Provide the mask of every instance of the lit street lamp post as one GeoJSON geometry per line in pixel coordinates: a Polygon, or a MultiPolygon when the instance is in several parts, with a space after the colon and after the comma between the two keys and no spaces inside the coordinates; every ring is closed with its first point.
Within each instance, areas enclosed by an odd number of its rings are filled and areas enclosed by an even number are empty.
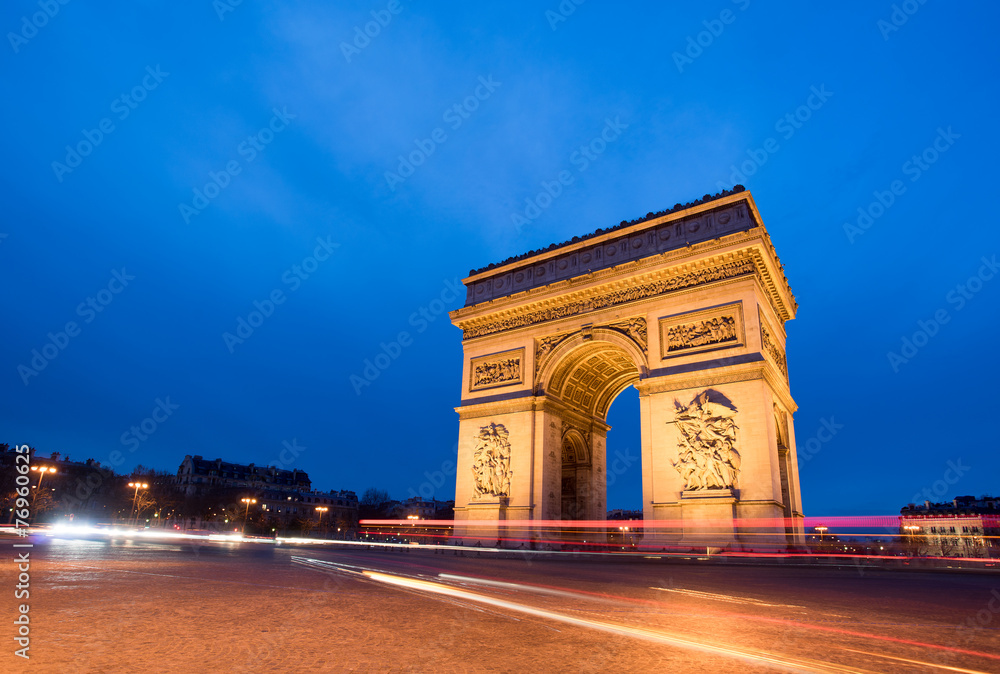
{"type": "Polygon", "coordinates": [[[244,535],[247,521],[249,508],[251,504],[256,504],[257,500],[253,498],[242,498],[241,502],[246,503],[245,516],[242,530],[241,535],[244,535]]]}
{"type": "Polygon", "coordinates": [[[32,498],[32,504],[34,504],[35,499],[40,491],[41,484],[45,474],[48,473],[53,473],[57,472],[55,468],[50,466],[32,466],[31,469],[39,473],[39,478],[35,493],[32,498]]]}
{"type": "Polygon", "coordinates": [[[314,509],[319,513],[319,523],[320,527],[322,526],[323,514],[328,511],[328,507],[322,506],[318,506],[314,509]]]}
{"type": "MultiPolygon", "coordinates": [[[[137,524],[138,516],[137,507],[137,497],[139,489],[148,489],[149,484],[140,482],[131,482],[127,484],[130,488],[134,487],[135,490],[133,499],[132,510],[135,515],[135,520],[134,524],[137,524]]],[[[130,513],[130,519],[132,519],[132,513],[130,513]]]]}
{"type": "MultiPolygon", "coordinates": [[[[412,521],[411,522],[411,538],[413,535],[413,530],[412,528],[415,524],[414,520],[421,520],[420,516],[415,514],[410,514],[412,515],[407,515],[407,519],[412,521]]],[[[410,542],[412,541],[408,541],[406,542],[410,542]]]]}

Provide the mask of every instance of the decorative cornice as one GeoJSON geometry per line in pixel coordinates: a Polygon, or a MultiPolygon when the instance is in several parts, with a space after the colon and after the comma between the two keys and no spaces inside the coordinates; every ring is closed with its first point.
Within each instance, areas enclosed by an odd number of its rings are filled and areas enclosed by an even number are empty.
{"type": "Polygon", "coordinates": [[[642,381],[635,385],[641,395],[708,387],[717,385],[764,379],[766,368],[761,363],[742,367],[735,371],[727,369],[721,372],[702,371],[693,373],[689,376],[679,375],[671,375],[660,377],[651,377],[642,381]]]}
{"type": "Polygon", "coordinates": [[[478,418],[489,415],[499,415],[534,410],[540,403],[540,397],[533,396],[482,403],[471,401],[466,404],[454,408],[461,420],[478,418]]]}
{"type": "Polygon", "coordinates": [[[463,336],[466,340],[617,306],[687,288],[759,273],[764,264],[757,250],[747,249],[724,256],[722,260],[710,259],[684,265],[652,275],[646,275],[570,293],[558,299],[545,300],[476,318],[464,320],[456,317],[454,321],[463,331],[463,336]]]}
{"type": "Polygon", "coordinates": [[[757,380],[762,380],[769,388],[791,415],[797,410],[797,405],[790,395],[788,384],[776,375],[773,365],[759,362],[748,366],[740,366],[738,370],[707,371],[695,372],[687,376],[677,375],[645,378],[635,385],[641,396],[665,392],[705,388],[713,386],[757,380]]]}
{"type": "Polygon", "coordinates": [[[548,291],[601,280],[626,270],[634,274],[647,267],[690,257],[696,254],[708,254],[724,246],[738,245],[751,240],[760,242],[772,269],[764,276],[767,287],[781,296],[777,303],[789,305],[789,312],[777,312],[785,321],[793,316],[797,306],[780,261],[751,194],[743,192],[684,207],[680,212],[649,214],[648,219],[630,222],[617,228],[606,230],[588,240],[577,237],[572,241],[511,259],[506,263],[474,273],[462,281],[469,289],[465,307],[450,313],[454,320],[478,313],[482,307],[498,308],[512,300],[518,303],[548,291]]]}
{"type": "Polygon", "coordinates": [[[556,398],[545,395],[536,396],[505,401],[498,401],[477,404],[473,402],[454,408],[459,415],[460,420],[472,420],[514,413],[545,411],[578,427],[606,434],[611,427],[601,420],[588,415],[556,398]]]}

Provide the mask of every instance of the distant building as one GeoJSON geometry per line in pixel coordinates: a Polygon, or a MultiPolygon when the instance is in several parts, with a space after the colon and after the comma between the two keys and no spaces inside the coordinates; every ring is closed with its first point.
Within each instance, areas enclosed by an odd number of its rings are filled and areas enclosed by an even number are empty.
{"type": "Polygon", "coordinates": [[[453,519],[454,501],[439,501],[435,499],[424,499],[420,497],[412,497],[404,501],[395,503],[392,512],[392,519],[406,519],[410,517],[416,517],[422,519],[453,519]]]}
{"type": "Polygon", "coordinates": [[[268,489],[304,491],[311,491],[311,482],[306,472],[295,470],[286,470],[271,466],[256,466],[252,464],[245,465],[226,462],[221,459],[206,460],[201,456],[186,455],[177,471],[177,484],[189,497],[206,488],[216,487],[228,487],[260,490],[268,489]]]}
{"type": "Polygon", "coordinates": [[[1000,556],[1000,498],[985,496],[979,499],[969,496],[960,496],[950,502],[934,503],[927,501],[920,505],[910,504],[901,509],[900,532],[902,538],[917,554],[929,556],[982,558],[1000,556]]]}
{"type": "Polygon", "coordinates": [[[302,491],[279,489],[265,489],[256,492],[257,504],[269,517],[287,524],[295,520],[314,520],[332,528],[355,528],[358,522],[358,499],[354,491],[332,491],[328,492],[302,491]],[[322,512],[316,508],[325,508],[322,512]]]}
{"type": "Polygon", "coordinates": [[[606,518],[608,520],[643,520],[643,510],[631,510],[615,509],[613,510],[607,511],[606,518]]]}
{"type": "MultiPolygon", "coordinates": [[[[110,466],[102,466],[99,461],[88,459],[84,462],[76,462],[58,452],[53,452],[49,458],[44,458],[35,451],[30,451],[32,471],[28,474],[30,490],[36,489],[41,478],[44,492],[51,497],[51,503],[37,502],[32,516],[52,519],[71,513],[101,519],[114,518],[115,508],[123,486],[123,479],[114,473],[110,466]],[[44,474],[37,471],[44,467],[44,474]]],[[[17,452],[14,447],[0,444],[0,475],[8,476],[12,488],[18,465],[16,461],[17,452]]],[[[9,506],[4,515],[14,511],[9,506]]]]}

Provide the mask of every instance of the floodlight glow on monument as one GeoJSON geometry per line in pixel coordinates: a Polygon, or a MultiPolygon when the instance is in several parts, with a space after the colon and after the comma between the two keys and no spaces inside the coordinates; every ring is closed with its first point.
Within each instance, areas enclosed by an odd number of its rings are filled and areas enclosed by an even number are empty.
{"type": "MultiPolygon", "coordinates": [[[[463,392],[460,406],[454,535],[487,544],[503,538],[503,521],[527,521],[523,534],[533,544],[545,540],[544,522],[603,521],[606,514],[608,408],[625,387],[634,386],[640,394],[643,521],[676,522],[676,526],[646,529],[643,543],[748,545],[802,543],[804,539],[792,415],[798,409],[790,393],[785,348],[785,322],[793,318],[798,307],[752,195],[740,186],[700,200],[475,270],[465,280],[466,304],[449,315],[463,333],[463,392]],[[748,521],[772,523],[749,531],[748,521]]],[[[563,541],[584,541],[585,529],[562,532],[563,541]]]]}

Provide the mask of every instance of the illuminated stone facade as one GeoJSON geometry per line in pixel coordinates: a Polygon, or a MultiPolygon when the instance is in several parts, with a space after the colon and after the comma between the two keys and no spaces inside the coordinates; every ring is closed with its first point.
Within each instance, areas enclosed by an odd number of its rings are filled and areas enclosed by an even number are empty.
{"type": "Polygon", "coordinates": [[[519,257],[466,277],[467,304],[449,315],[463,333],[464,360],[455,510],[457,532],[496,541],[499,530],[461,529],[463,520],[603,520],[606,513],[606,416],[613,399],[630,385],[639,389],[641,410],[643,509],[645,522],[670,520],[672,525],[659,531],[663,541],[696,541],[701,536],[746,543],[752,537],[736,521],[745,518],[785,518],[770,529],[791,542],[801,540],[801,505],[792,417],[797,408],[788,387],[784,323],[794,317],[797,305],[750,193],[741,190],[519,257]],[[706,530],[705,519],[724,523],[706,530]]]}

